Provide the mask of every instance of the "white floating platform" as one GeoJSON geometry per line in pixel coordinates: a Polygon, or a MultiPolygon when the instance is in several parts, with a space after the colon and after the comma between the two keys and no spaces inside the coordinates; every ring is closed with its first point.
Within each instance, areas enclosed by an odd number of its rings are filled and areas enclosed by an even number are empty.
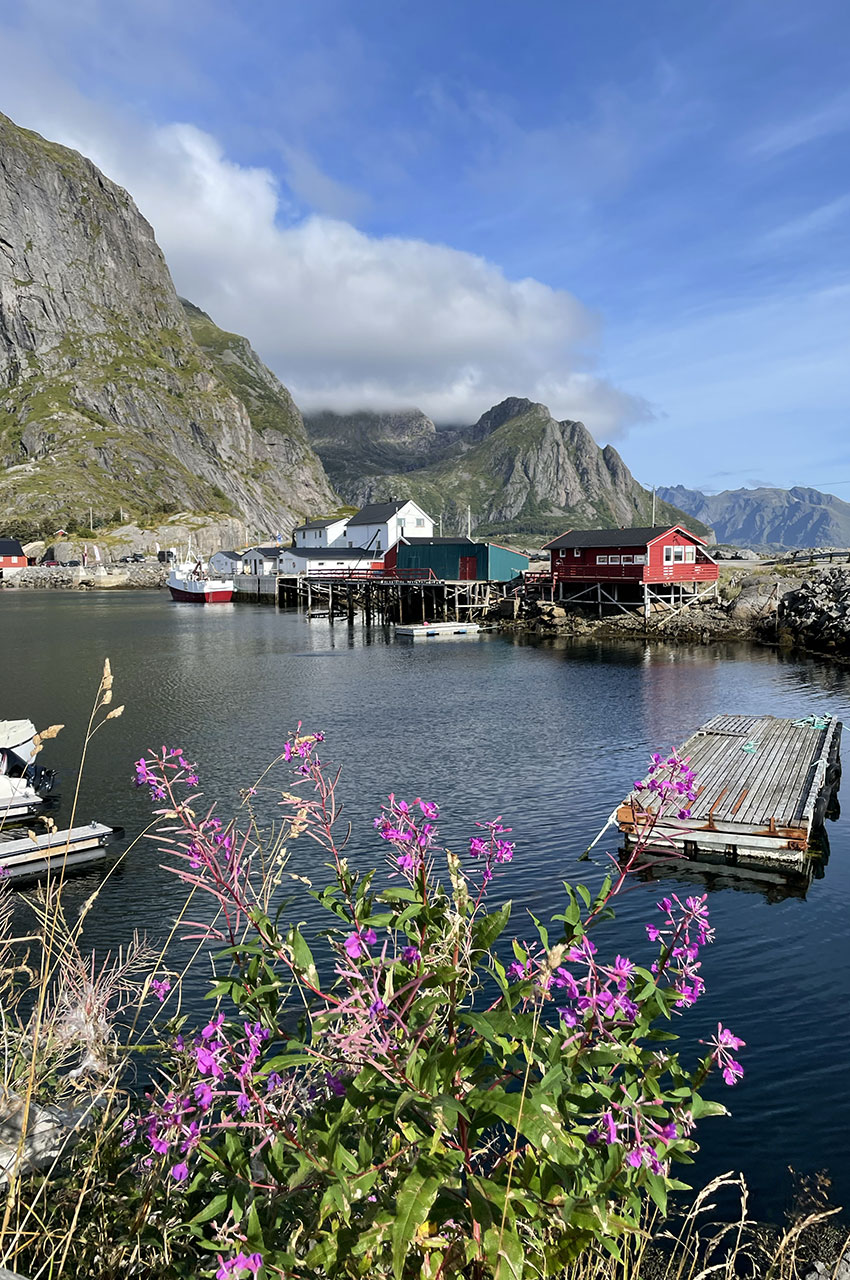
{"type": "Polygon", "coordinates": [[[470,635],[478,633],[481,629],[478,623],[447,622],[403,626],[399,625],[394,628],[396,637],[407,639],[430,639],[470,635]]]}
{"type": "Polygon", "coordinates": [[[0,840],[0,868],[3,874],[11,877],[38,876],[50,871],[58,872],[65,868],[96,860],[104,856],[104,849],[113,840],[124,835],[123,829],[93,822],[87,825],[36,836],[27,836],[11,840],[0,840]]]}

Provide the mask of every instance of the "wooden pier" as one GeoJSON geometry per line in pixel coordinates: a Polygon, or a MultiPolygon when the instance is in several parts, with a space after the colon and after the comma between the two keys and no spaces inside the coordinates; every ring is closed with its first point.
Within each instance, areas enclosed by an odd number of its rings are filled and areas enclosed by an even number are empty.
{"type": "Polygon", "coordinates": [[[833,717],[810,716],[795,720],[766,716],[718,715],[703,726],[677,750],[696,776],[697,797],[689,806],[689,818],[676,818],[676,808],[656,819],[660,801],[656,792],[646,789],[633,791],[618,809],[617,820],[628,848],[651,826],[650,848],[704,861],[710,859],[740,866],[789,865],[802,867],[817,847],[817,838],[830,796],[836,788],[840,772],[839,751],[842,723],[833,717]]]}
{"type": "Polygon", "coordinates": [[[418,639],[434,639],[473,635],[478,634],[481,629],[478,623],[472,622],[444,622],[428,624],[413,624],[395,627],[395,634],[397,638],[413,640],[418,639]]]}
{"type": "Polygon", "coordinates": [[[478,621],[515,589],[511,582],[472,580],[442,580],[419,570],[409,576],[380,576],[374,572],[354,570],[350,572],[291,575],[279,575],[277,581],[278,605],[304,608],[310,617],[327,617],[331,623],[338,619],[353,622],[360,613],[366,625],[429,625],[438,623],[478,621]]]}

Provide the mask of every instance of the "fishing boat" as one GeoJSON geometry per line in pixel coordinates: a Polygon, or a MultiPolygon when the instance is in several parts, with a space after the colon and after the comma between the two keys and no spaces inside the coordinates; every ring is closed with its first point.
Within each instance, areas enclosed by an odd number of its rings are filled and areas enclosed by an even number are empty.
{"type": "Polygon", "coordinates": [[[201,559],[188,560],[172,568],[167,579],[167,585],[174,601],[205,604],[228,603],[233,599],[234,583],[232,579],[218,579],[209,577],[207,569],[201,559]]]}
{"type": "Polygon", "coordinates": [[[18,821],[41,811],[45,806],[56,779],[55,771],[34,764],[36,755],[34,739],[36,735],[35,725],[30,720],[0,720],[0,826],[5,821],[18,821]]]}

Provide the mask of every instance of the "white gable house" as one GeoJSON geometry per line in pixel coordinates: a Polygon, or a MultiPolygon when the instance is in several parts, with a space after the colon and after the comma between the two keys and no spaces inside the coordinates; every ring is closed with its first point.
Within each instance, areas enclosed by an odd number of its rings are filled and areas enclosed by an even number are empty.
{"type": "Polygon", "coordinates": [[[354,571],[370,570],[381,566],[382,560],[361,548],[336,547],[326,548],[306,548],[293,546],[282,549],[279,565],[279,570],[282,575],[318,574],[327,573],[345,574],[354,571]]]}
{"type": "Polygon", "coordinates": [[[281,552],[281,547],[276,545],[264,547],[254,547],[245,552],[242,557],[243,572],[261,576],[273,574],[278,572],[278,563],[281,552]]]}
{"type": "Polygon", "coordinates": [[[368,504],[349,519],[341,539],[341,545],[358,546],[380,557],[403,536],[433,537],[434,521],[413,500],[397,500],[392,502],[368,504]]]}
{"type": "Polygon", "coordinates": [[[346,517],[331,517],[310,520],[301,525],[295,527],[293,531],[293,545],[297,547],[312,548],[345,545],[343,534],[348,522],[346,517]]]}

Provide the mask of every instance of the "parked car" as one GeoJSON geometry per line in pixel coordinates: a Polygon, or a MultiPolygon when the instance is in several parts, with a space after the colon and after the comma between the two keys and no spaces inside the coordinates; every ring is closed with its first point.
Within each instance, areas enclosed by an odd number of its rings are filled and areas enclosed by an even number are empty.
{"type": "Polygon", "coordinates": [[[78,559],[73,559],[65,562],[65,567],[81,567],[82,562],[78,559]]]}
{"type": "Polygon", "coordinates": [[[53,559],[43,559],[40,564],[45,567],[59,567],[60,561],[53,559]]]}

